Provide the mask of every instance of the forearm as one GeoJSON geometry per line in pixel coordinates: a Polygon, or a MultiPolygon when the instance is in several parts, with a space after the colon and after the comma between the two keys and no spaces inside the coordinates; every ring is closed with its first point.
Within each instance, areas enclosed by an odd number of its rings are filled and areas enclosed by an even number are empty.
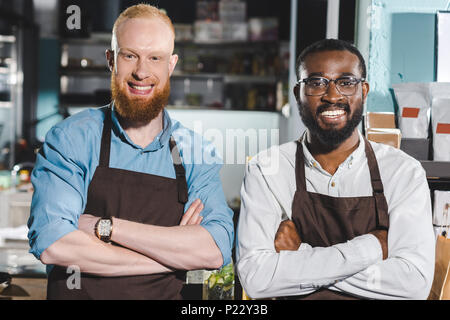
{"type": "Polygon", "coordinates": [[[51,264],[63,266],[77,265],[82,272],[107,277],[120,276],[139,275],[170,272],[174,271],[152,259],[131,250],[105,243],[95,237],[78,230],[69,233],[55,242],[42,253],[40,257],[41,261],[45,264],[51,264]]]}
{"type": "Polygon", "coordinates": [[[237,267],[241,282],[249,295],[253,298],[261,298],[292,295],[300,295],[310,293],[320,288],[344,279],[361,271],[382,259],[381,249],[377,239],[371,235],[365,235],[344,243],[325,248],[319,247],[314,248],[304,243],[298,251],[282,251],[278,254],[272,250],[254,251],[238,250],[241,252],[237,267]]]}
{"type": "Polygon", "coordinates": [[[113,225],[112,241],[149,257],[175,269],[189,270],[200,269],[217,269],[222,265],[223,261],[222,255],[214,240],[207,230],[199,225],[190,225],[166,227],[142,224],[125,220],[114,218],[113,225]]]}
{"type": "Polygon", "coordinates": [[[419,269],[412,262],[399,258],[391,258],[374,265],[354,275],[336,283],[330,288],[343,292],[369,299],[411,299],[418,300],[427,298],[430,290],[433,276],[432,270],[426,271],[419,269]]]}

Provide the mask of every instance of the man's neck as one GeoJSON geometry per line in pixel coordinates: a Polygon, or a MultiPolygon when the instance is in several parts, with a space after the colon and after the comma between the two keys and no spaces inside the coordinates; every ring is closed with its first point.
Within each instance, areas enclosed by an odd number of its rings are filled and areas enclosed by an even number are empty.
{"type": "Polygon", "coordinates": [[[328,147],[321,144],[318,140],[311,136],[308,131],[307,138],[307,145],[310,152],[315,159],[320,163],[321,167],[332,175],[336,172],[340,164],[344,162],[352,152],[358,148],[360,141],[358,131],[358,129],[355,129],[351,136],[343,142],[336,148],[330,151],[328,147]]]}
{"type": "Polygon", "coordinates": [[[162,110],[157,117],[152,120],[148,123],[133,122],[133,123],[123,119],[119,119],[120,124],[131,140],[135,144],[143,148],[145,148],[154,141],[155,137],[163,130],[163,120],[164,114],[162,110]]]}

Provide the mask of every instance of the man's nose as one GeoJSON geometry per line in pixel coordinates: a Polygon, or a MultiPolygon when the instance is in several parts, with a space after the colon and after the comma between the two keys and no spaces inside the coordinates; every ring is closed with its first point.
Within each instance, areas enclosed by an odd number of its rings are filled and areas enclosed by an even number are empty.
{"type": "Polygon", "coordinates": [[[152,75],[151,70],[151,69],[148,64],[144,61],[142,60],[138,60],[136,64],[136,66],[133,72],[133,75],[136,80],[144,80],[152,75]]]}
{"type": "Polygon", "coordinates": [[[322,100],[327,101],[333,102],[338,101],[344,99],[344,97],[339,91],[334,81],[330,81],[328,85],[327,89],[325,93],[322,97],[322,100]]]}

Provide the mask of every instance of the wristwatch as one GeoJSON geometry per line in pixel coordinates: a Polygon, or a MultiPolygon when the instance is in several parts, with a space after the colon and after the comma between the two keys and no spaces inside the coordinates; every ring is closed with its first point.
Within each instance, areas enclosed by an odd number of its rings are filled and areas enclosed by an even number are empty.
{"type": "Polygon", "coordinates": [[[105,218],[100,218],[97,222],[95,226],[95,233],[97,237],[101,240],[105,242],[110,242],[112,233],[113,225],[112,218],[108,217],[103,217],[105,218]]]}

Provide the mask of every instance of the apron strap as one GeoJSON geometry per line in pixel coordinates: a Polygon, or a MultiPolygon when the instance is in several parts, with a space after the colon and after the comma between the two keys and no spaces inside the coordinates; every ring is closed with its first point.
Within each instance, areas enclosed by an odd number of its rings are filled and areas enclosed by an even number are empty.
{"type": "Polygon", "coordinates": [[[373,195],[375,200],[377,225],[377,228],[382,229],[389,229],[389,222],[388,207],[386,199],[384,195],[384,190],[381,178],[377,161],[373,149],[368,140],[364,136],[365,146],[365,150],[371,177],[371,182],[373,191],[373,195]]]}
{"type": "Polygon", "coordinates": [[[302,190],[306,191],[306,179],[305,172],[304,155],[301,141],[297,140],[296,142],[297,144],[296,157],[295,170],[296,180],[296,184],[297,190],[302,190]]]}
{"type": "Polygon", "coordinates": [[[377,162],[374,152],[370,144],[366,138],[364,136],[365,148],[366,156],[368,160],[368,164],[371,177],[371,181],[374,194],[377,193],[382,193],[384,192],[383,185],[381,179],[377,162]]]}
{"type": "Polygon", "coordinates": [[[112,125],[111,110],[111,104],[110,106],[106,108],[105,117],[103,123],[103,128],[101,142],[100,155],[99,166],[102,167],[109,167],[110,157],[111,132],[112,125]]]}
{"type": "Polygon", "coordinates": [[[178,149],[175,140],[171,135],[169,143],[170,145],[170,150],[176,175],[177,184],[178,188],[178,201],[183,204],[187,203],[188,199],[188,190],[185,173],[185,169],[182,163],[178,149]]]}

